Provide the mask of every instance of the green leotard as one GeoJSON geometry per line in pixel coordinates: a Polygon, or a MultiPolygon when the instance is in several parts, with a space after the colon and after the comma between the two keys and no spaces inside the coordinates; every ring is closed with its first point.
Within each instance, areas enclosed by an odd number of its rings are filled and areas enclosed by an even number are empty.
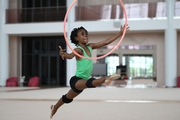
{"type": "MultiPolygon", "coordinates": [[[[92,72],[93,66],[93,61],[88,59],[83,58],[81,59],[76,61],[77,68],[76,71],[76,76],[82,78],[84,80],[88,80],[90,77],[92,72]]],[[[88,56],[85,51],[82,47],[79,46],[77,47],[83,50],[83,56],[88,57],[92,57],[90,56],[88,56]]],[[[92,55],[92,48],[89,46],[87,46],[90,51],[91,55],[92,55]]]]}

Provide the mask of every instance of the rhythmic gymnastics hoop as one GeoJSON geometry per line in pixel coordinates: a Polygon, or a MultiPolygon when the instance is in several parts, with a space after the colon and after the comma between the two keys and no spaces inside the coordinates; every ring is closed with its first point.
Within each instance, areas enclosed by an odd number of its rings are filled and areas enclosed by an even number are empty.
{"type": "MultiPolygon", "coordinates": [[[[123,33],[121,38],[117,45],[111,50],[107,53],[106,54],[99,57],[92,58],[83,56],[79,54],[75,51],[73,49],[69,43],[66,33],[66,23],[68,15],[71,9],[77,1],[78,0],[74,0],[69,7],[65,15],[64,20],[64,37],[66,42],[68,46],[74,54],[81,58],[83,58],[91,60],[96,60],[101,59],[107,56],[113,52],[121,43],[126,33],[126,29],[123,30],[123,33]]],[[[128,27],[127,26],[127,22],[128,24],[127,19],[127,17],[126,10],[122,1],[120,0],[119,1],[119,2],[124,12],[125,19],[125,23],[124,28],[128,27]]]]}

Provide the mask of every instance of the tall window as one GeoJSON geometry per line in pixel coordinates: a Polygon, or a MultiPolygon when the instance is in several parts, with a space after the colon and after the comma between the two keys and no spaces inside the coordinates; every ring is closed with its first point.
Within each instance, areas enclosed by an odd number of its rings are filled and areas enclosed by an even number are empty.
{"type": "Polygon", "coordinates": [[[148,12],[148,3],[135,3],[137,4],[133,3],[135,4],[125,4],[126,10],[129,18],[147,18],[148,12]]]}
{"type": "Polygon", "coordinates": [[[116,72],[116,67],[119,66],[119,56],[117,55],[111,55],[105,58],[105,62],[107,65],[107,74],[110,75],[117,73],[116,72]]]}
{"type": "Polygon", "coordinates": [[[180,2],[178,0],[175,5],[175,16],[178,16],[179,18],[180,14],[180,2]]]}
{"type": "Polygon", "coordinates": [[[131,76],[135,78],[140,77],[153,77],[153,59],[152,55],[124,55],[122,60],[123,64],[128,66],[129,76],[131,76]]]}
{"type": "Polygon", "coordinates": [[[30,22],[42,22],[63,21],[66,11],[66,0],[22,0],[22,5],[21,20],[22,18],[21,22],[29,23],[30,22]]]}
{"type": "Polygon", "coordinates": [[[165,2],[158,2],[157,5],[156,17],[166,17],[166,6],[165,8],[166,4],[165,2]]]}
{"type": "Polygon", "coordinates": [[[36,76],[40,77],[40,86],[62,86],[66,85],[66,61],[61,59],[59,55],[59,50],[58,46],[60,45],[64,48],[66,48],[66,45],[63,36],[47,36],[49,37],[41,36],[38,37],[22,37],[22,75],[27,77],[26,78],[25,81],[28,81],[30,77],[36,76]]]}
{"type": "Polygon", "coordinates": [[[22,0],[22,7],[25,8],[29,8],[44,7],[55,7],[62,6],[66,6],[66,0],[22,0]]]}

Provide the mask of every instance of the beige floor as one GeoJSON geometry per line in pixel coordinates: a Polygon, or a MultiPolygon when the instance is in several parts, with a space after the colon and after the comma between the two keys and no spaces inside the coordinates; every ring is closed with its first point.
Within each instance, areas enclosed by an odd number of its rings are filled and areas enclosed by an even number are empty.
{"type": "MultiPolygon", "coordinates": [[[[180,120],[180,88],[166,88],[146,87],[142,87],[142,85],[138,86],[120,87],[100,87],[92,89],[87,89],[80,95],[71,104],[62,106],[57,113],[53,118],[53,120],[180,120]]],[[[10,88],[0,87],[0,120],[49,120],[50,111],[49,106],[54,103],[64,94],[69,90],[69,87],[59,88],[51,88],[47,89],[19,87],[15,88],[10,88]]]]}

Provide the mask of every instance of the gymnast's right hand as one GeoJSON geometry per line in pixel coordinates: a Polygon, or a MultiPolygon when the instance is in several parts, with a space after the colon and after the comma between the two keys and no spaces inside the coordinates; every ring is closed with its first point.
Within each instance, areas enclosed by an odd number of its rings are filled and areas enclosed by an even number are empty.
{"type": "Polygon", "coordinates": [[[60,47],[59,45],[60,52],[59,50],[59,54],[62,58],[64,61],[64,57],[66,53],[66,49],[62,49],[61,45],[60,47]]]}

